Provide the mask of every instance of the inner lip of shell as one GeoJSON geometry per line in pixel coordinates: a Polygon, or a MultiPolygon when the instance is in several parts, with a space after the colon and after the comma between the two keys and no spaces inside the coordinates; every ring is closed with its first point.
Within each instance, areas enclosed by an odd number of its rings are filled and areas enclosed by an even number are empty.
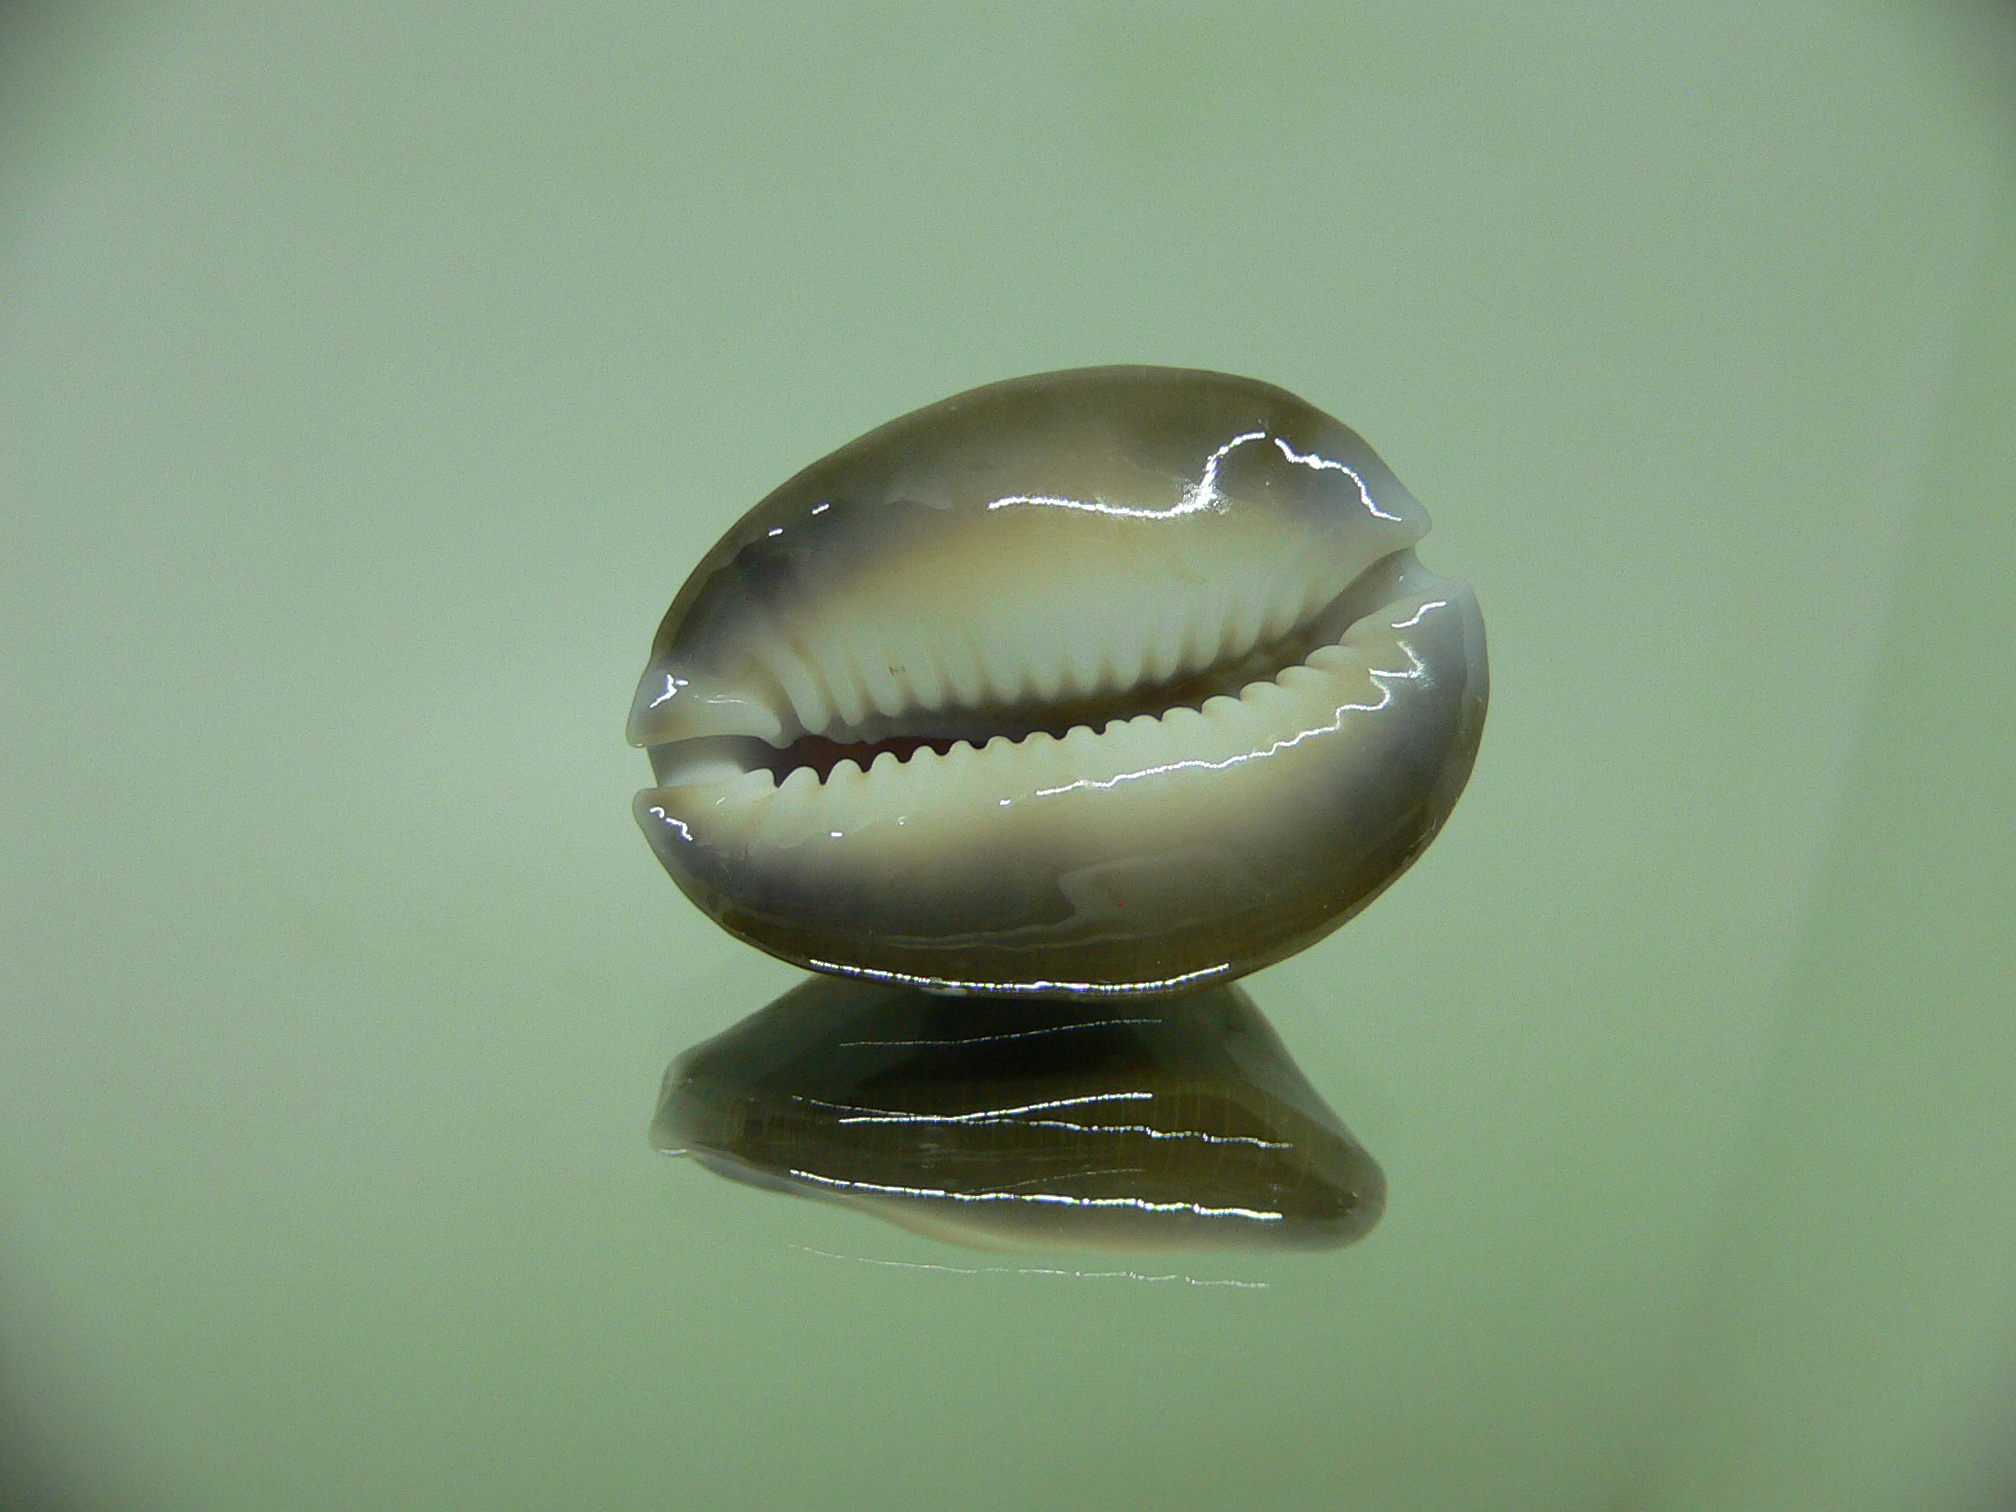
{"type": "Polygon", "coordinates": [[[1100,734],[1110,723],[1147,715],[1159,717],[1181,706],[1199,710],[1214,696],[1235,696],[1250,683],[1274,678],[1321,647],[1339,641],[1350,626],[1401,595],[1413,552],[1403,549],[1375,563],[1315,615],[1240,656],[1176,678],[1069,698],[911,710],[893,721],[900,728],[850,733],[857,737],[837,739],[826,733],[802,733],[781,747],[750,736],[696,737],[648,747],[658,785],[674,786],[704,772],[710,777],[767,769],[779,785],[794,771],[808,768],[822,784],[842,761],[854,761],[864,773],[886,752],[904,763],[925,747],[944,755],[962,742],[978,748],[1001,736],[1015,743],[1041,732],[1060,739],[1080,725],[1100,734]]]}

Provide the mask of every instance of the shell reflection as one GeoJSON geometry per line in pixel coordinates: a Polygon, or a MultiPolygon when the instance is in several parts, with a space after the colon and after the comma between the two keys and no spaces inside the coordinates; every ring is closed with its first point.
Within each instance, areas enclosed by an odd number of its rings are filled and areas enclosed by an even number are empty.
{"type": "Polygon", "coordinates": [[[1224,984],[1146,1002],[1096,1003],[1059,999],[955,1000],[893,985],[815,976],[737,1026],[681,1055],[666,1073],[652,1140],[734,1180],[841,1203],[934,1237],[974,1246],[1124,1249],[1313,1248],[1346,1245],[1371,1229],[1383,1208],[1384,1175],[1299,1072],[1276,1035],[1241,988],[1224,984]]]}

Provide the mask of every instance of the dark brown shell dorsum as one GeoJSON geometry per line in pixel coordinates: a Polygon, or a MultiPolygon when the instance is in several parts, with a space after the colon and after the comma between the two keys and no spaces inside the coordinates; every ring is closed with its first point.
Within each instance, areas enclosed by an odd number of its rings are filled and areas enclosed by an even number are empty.
{"type": "Polygon", "coordinates": [[[657,784],[637,796],[637,818],[667,871],[700,907],[740,938],[813,969],[955,992],[1091,995],[1164,992],[1245,973],[1307,946],[1363,907],[1423,851],[1460,795],[1480,740],[1489,690],[1483,623],[1467,584],[1432,574],[1414,557],[1427,515],[1357,435],[1284,390],[1223,374],[1139,367],[1077,370],[1014,380],[954,397],[883,426],[807,468],[759,504],[703,559],[663,620],[630,717],[629,739],[649,750],[657,784]]]}

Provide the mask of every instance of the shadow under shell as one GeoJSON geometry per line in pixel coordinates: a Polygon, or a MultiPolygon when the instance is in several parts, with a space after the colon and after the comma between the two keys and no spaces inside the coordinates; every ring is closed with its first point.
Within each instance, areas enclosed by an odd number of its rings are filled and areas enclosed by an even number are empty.
{"type": "Polygon", "coordinates": [[[1337,1247],[1363,1237],[1383,1211],[1384,1175],[1292,1063],[1282,1043],[1242,989],[1227,984],[1139,1003],[1094,1003],[1057,999],[954,999],[891,985],[815,976],[738,1025],[680,1055],[665,1074],[652,1142],[736,1181],[849,1205],[929,1236],[983,1248],[1057,1247],[1126,1250],[1337,1247]]]}

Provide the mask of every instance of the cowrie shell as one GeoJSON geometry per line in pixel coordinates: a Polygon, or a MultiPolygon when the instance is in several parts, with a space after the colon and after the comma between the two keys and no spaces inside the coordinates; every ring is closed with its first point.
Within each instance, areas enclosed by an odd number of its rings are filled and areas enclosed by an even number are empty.
{"type": "Polygon", "coordinates": [[[1421,853],[1449,814],[1473,765],[1489,696],[1483,623],[1468,585],[1430,573],[1414,555],[1428,516],[1356,433],[1286,391],[1244,378],[1178,369],[1115,367],[1036,375],[968,392],[890,422],[805,469],[746,514],[696,568],[662,622],[630,716],[629,740],[648,749],[656,778],[634,810],[659,859],[689,898],[738,937],[811,969],[950,992],[1089,996],[1170,992],[1244,974],[1310,944],[1362,908],[1421,853]]]}

